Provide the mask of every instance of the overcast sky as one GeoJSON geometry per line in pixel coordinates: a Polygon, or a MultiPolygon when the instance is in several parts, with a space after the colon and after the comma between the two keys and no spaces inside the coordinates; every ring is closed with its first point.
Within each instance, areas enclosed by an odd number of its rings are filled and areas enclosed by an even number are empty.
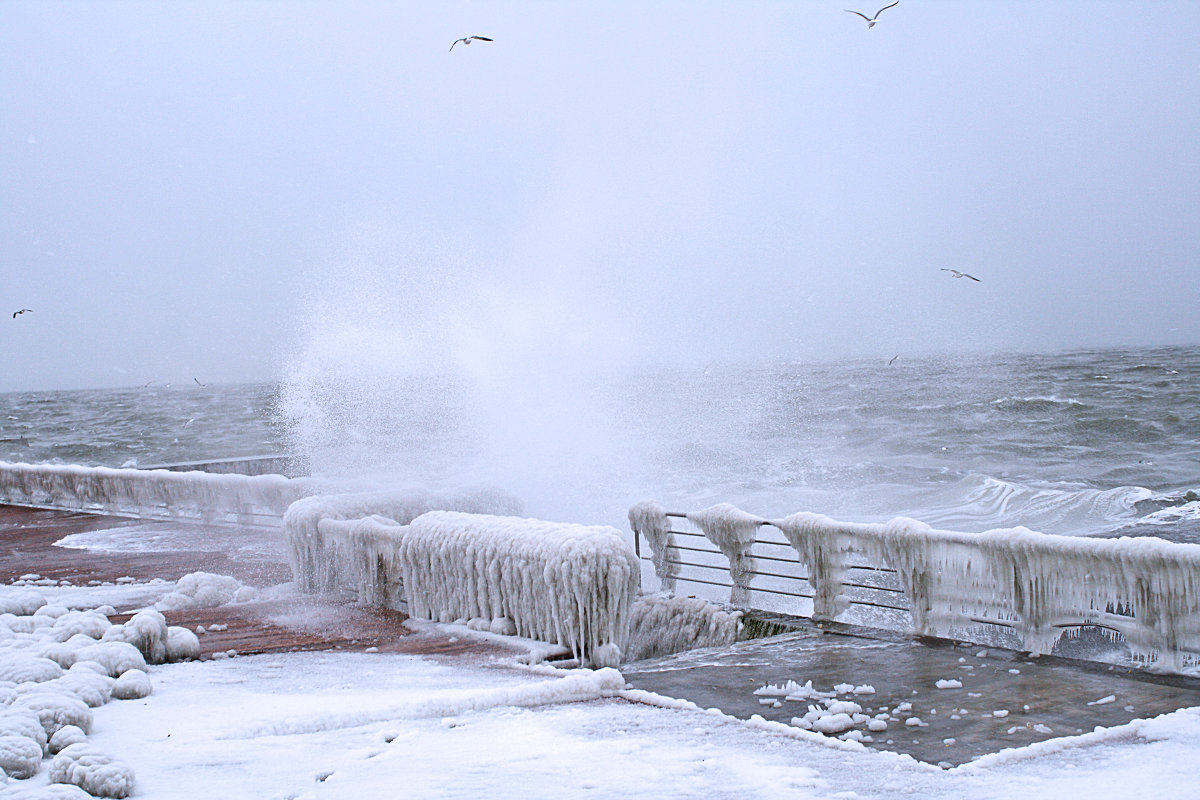
{"type": "Polygon", "coordinates": [[[1056,350],[1088,345],[1200,344],[1200,47],[1198,2],[899,2],[873,28],[844,9],[858,0],[767,2],[23,2],[2,0],[0,21],[0,390],[272,379],[314,351],[483,369],[500,354],[552,351],[567,360],[618,362],[817,358],[986,349],[1056,350]],[[447,52],[453,39],[473,33],[496,39],[447,52]],[[943,267],[963,269],[982,281],[955,280],[943,267]]]}

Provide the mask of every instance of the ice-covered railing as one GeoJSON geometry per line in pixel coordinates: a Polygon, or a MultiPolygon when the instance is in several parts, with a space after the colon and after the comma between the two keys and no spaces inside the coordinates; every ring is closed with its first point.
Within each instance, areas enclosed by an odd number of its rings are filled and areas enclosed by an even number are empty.
{"type": "Polygon", "coordinates": [[[289,479],[279,475],[212,474],[203,472],[185,472],[0,462],[0,503],[131,516],[154,519],[185,519],[219,523],[278,527],[287,508],[299,498],[319,491],[323,485],[312,479],[289,479]]]}
{"type": "Polygon", "coordinates": [[[1121,635],[1136,659],[1163,671],[1177,671],[1200,660],[1200,545],[1178,544],[1152,538],[1098,539],[1041,534],[1020,527],[972,534],[935,530],[915,520],[899,518],[885,524],[844,523],[816,514],[800,513],[778,520],[759,519],[726,504],[690,514],[668,513],[654,502],[636,504],[629,513],[639,555],[643,536],[655,555],[650,557],[664,586],[684,581],[730,588],[733,602],[806,615],[818,620],[870,619],[864,610],[883,618],[909,617],[915,634],[969,639],[971,629],[1007,629],[1031,652],[1049,653],[1063,632],[1092,627],[1121,635]]]}
{"type": "Polygon", "coordinates": [[[349,528],[326,523],[359,520],[368,517],[378,517],[383,524],[407,525],[418,516],[432,510],[447,510],[504,515],[520,514],[521,504],[517,499],[496,490],[478,489],[456,494],[439,494],[419,489],[316,495],[298,500],[285,511],[283,525],[288,547],[289,562],[299,589],[311,593],[332,593],[359,590],[360,571],[354,559],[366,558],[356,536],[347,539],[349,528]],[[357,554],[348,557],[346,548],[353,548],[357,554]]]}
{"type": "Polygon", "coordinates": [[[640,580],[636,558],[617,529],[457,511],[430,511],[414,517],[413,512],[433,499],[423,493],[394,495],[391,513],[409,524],[382,515],[338,520],[331,511],[350,518],[359,509],[381,510],[387,497],[379,495],[347,496],[329,503],[330,497],[301,501],[288,515],[287,530],[293,542],[311,543],[314,532],[320,547],[301,556],[314,567],[308,576],[297,572],[297,581],[308,591],[324,592],[352,590],[360,603],[395,608],[404,603],[410,616],[445,622],[461,621],[481,624],[494,632],[513,634],[561,645],[585,662],[604,665],[618,664],[629,633],[630,611],[640,580]]]}

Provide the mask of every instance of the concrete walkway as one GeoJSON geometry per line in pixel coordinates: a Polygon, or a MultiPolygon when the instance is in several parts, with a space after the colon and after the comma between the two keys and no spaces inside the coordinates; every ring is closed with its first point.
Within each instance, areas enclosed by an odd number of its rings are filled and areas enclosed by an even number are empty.
{"type": "Polygon", "coordinates": [[[789,700],[754,695],[755,690],[769,684],[812,682],[813,689],[830,691],[839,683],[873,687],[873,693],[837,695],[860,705],[863,713],[873,717],[887,709],[887,730],[871,733],[861,724],[854,727],[869,737],[868,747],[910,754],[929,763],[952,767],[991,752],[1061,736],[1068,736],[1200,704],[1200,680],[1175,676],[1156,676],[1128,669],[1050,657],[1033,658],[1013,651],[933,640],[918,641],[902,635],[837,626],[829,631],[812,624],[792,633],[625,665],[622,672],[634,687],[689,700],[705,708],[715,707],[742,719],[755,714],[787,724],[820,700],[789,700]]]}

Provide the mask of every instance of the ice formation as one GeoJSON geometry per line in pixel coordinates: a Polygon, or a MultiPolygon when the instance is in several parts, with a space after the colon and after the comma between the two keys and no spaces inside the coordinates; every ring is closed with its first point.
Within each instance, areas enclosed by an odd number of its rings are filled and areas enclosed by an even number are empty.
{"type": "Polygon", "coordinates": [[[134,791],[134,774],[127,765],[86,743],[77,743],[66,747],[55,755],[49,770],[49,778],[52,783],[74,784],[95,797],[120,798],[128,797],[134,791]]]}
{"type": "Polygon", "coordinates": [[[617,530],[609,527],[546,522],[539,520],[434,510],[415,519],[399,539],[398,559],[410,615],[447,622],[460,618],[512,619],[519,635],[564,646],[583,661],[604,665],[617,659],[627,639],[631,605],[638,589],[640,573],[636,557],[617,530]]]}
{"type": "MultiPolygon", "coordinates": [[[[851,564],[892,571],[905,596],[916,634],[938,637],[960,637],[973,626],[998,626],[1010,630],[1031,653],[1049,653],[1062,633],[1087,625],[1121,635],[1136,657],[1161,671],[1177,671],[1200,658],[1200,545],[1174,543],[1148,537],[1101,539],[1036,533],[1021,527],[972,534],[935,530],[918,521],[899,517],[885,524],[845,523],[815,514],[801,513],[765,523],[779,528],[807,568],[814,594],[813,617],[830,620],[848,606],[846,571],[851,564]]],[[[745,604],[754,568],[753,546],[755,531],[765,521],[725,504],[687,515],[729,559],[735,604],[745,604]]],[[[652,528],[657,541],[665,540],[659,526],[667,514],[658,514],[651,503],[639,503],[631,517],[639,533],[652,528]]]]}
{"type": "Polygon", "coordinates": [[[635,534],[644,537],[652,550],[652,562],[662,589],[669,592],[674,592],[679,568],[680,556],[666,511],[655,501],[643,501],[632,506],[627,513],[631,528],[635,534]]]}
{"type": "MultiPolygon", "coordinates": [[[[358,573],[342,556],[344,552],[329,552],[339,545],[329,546],[320,525],[324,521],[349,521],[375,516],[399,525],[405,525],[427,511],[446,510],[507,515],[520,513],[521,505],[516,499],[495,490],[481,490],[450,496],[444,496],[421,490],[411,489],[401,491],[317,495],[298,500],[289,507],[284,515],[283,526],[288,545],[289,561],[299,589],[312,593],[327,593],[354,586],[358,573]]],[[[326,526],[326,531],[345,532],[340,528],[326,526]]]]}
{"type": "Polygon", "coordinates": [[[237,602],[247,602],[256,598],[257,592],[253,587],[245,585],[233,577],[203,572],[193,572],[182,577],[177,583],[175,589],[158,600],[155,604],[155,608],[161,611],[195,608],[210,608],[237,602]]]}
{"type": "Polygon", "coordinates": [[[726,503],[713,506],[687,515],[688,520],[697,525],[708,539],[713,542],[729,561],[730,576],[733,584],[729,601],[735,605],[746,606],[749,602],[750,582],[755,574],[756,562],[752,554],[752,550],[758,530],[765,521],[726,503]]]}
{"type": "Polygon", "coordinates": [[[130,515],[145,518],[173,519],[178,518],[256,525],[278,526],[286,509],[296,500],[326,488],[325,484],[310,478],[291,479],[278,475],[215,474],[197,471],[185,472],[0,462],[0,502],[34,506],[130,515]]]}
{"type": "Polygon", "coordinates": [[[10,777],[25,779],[37,774],[44,754],[56,756],[48,771],[51,785],[31,792],[38,797],[125,797],[132,789],[133,776],[127,767],[91,749],[86,740],[93,723],[93,709],[115,700],[147,697],[152,688],[145,664],[198,654],[198,643],[192,631],[167,625],[161,613],[150,608],[136,613],[124,624],[111,624],[105,614],[114,613],[110,605],[76,611],[49,604],[36,592],[2,588],[0,596],[0,668],[0,766],[10,777]],[[186,645],[196,643],[194,654],[186,645]],[[68,787],[54,782],[61,781],[74,784],[68,787]]]}
{"type": "Polygon", "coordinates": [[[742,611],[732,611],[698,598],[649,596],[643,596],[633,602],[628,643],[625,654],[627,661],[661,656],[697,648],[727,645],[736,642],[742,626],[742,611]]]}

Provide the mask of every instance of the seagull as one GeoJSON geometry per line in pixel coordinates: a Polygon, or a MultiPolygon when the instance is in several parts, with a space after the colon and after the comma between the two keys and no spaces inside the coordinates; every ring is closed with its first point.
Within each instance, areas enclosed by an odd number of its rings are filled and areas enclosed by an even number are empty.
{"type": "Polygon", "coordinates": [[[899,357],[899,355],[895,355],[889,360],[888,365],[891,366],[899,357]]]}
{"type": "Polygon", "coordinates": [[[193,379],[198,386],[202,388],[206,388],[207,384],[202,383],[198,380],[199,379],[194,377],[193,379]]]}
{"type": "Polygon", "coordinates": [[[966,278],[978,282],[982,282],[977,278],[964,272],[955,269],[945,268],[941,268],[942,271],[946,271],[952,273],[954,278],[966,278]]]}
{"type": "Polygon", "coordinates": [[[29,312],[32,312],[32,309],[24,308],[19,310],[12,313],[12,318],[15,319],[18,315],[29,312]]]}
{"type": "Polygon", "coordinates": [[[879,15],[882,11],[893,7],[899,3],[899,0],[895,0],[897,1],[880,9],[875,13],[874,17],[869,18],[860,12],[852,10],[844,10],[849,13],[853,13],[861,17],[868,22],[868,28],[872,28],[878,20],[879,15]]]}
{"type": "Polygon", "coordinates": [[[452,44],[450,51],[460,42],[464,43],[464,45],[470,45],[473,40],[492,42],[493,39],[486,37],[475,35],[456,39],[452,44]]]}

